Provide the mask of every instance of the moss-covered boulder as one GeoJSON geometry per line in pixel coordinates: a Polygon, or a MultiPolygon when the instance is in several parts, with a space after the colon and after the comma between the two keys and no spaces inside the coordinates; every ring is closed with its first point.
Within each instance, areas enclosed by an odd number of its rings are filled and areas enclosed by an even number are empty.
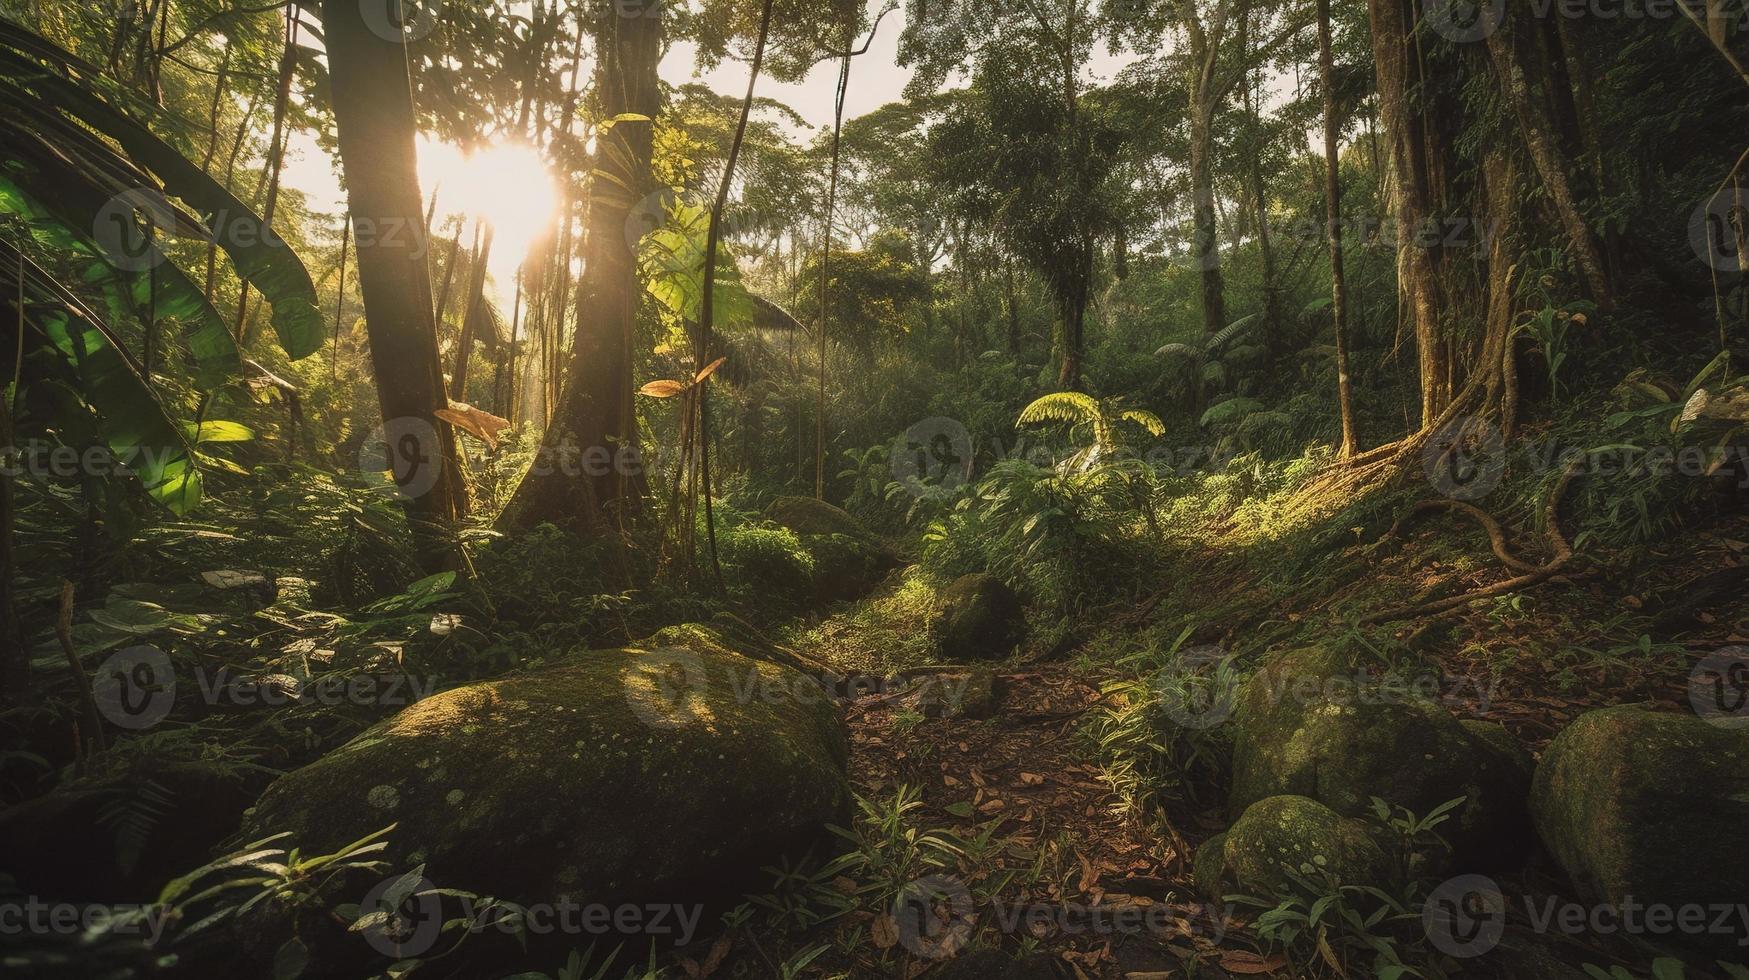
{"type": "Polygon", "coordinates": [[[767,509],[765,518],[793,532],[812,561],[812,596],[817,603],[829,603],[854,600],[869,594],[900,562],[894,551],[849,513],[833,505],[811,498],[787,496],[778,498],[767,509]]]}
{"type": "Polygon", "coordinates": [[[839,819],[847,802],[845,735],[837,711],[813,677],[696,642],[687,646],[579,653],[564,665],[459,688],[419,702],[319,760],[274,782],[245,819],[244,834],[252,839],[289,830],[306,853],[323,853],[395,823],[387,859],[399,869],[423,862],[433,883],[529,902],[701,901],[757,882],[757,868],[814,840],[826,823],[839,819]]]}
{"type": "Polygon", "coordinates": [[[1282,795],[1261,800],[1249,806],[1229,830],[1205,843],[1195,856],[1193,865],[1198,888],[1214,897],[1233,890],[1254,895],[1276,895],[1298,891],[1295,877],[1322,884],[1327,879],[1343,885],[1378,885],[1387,883],[1392,865],[1364,822],[1343,816],[1316,801],[1302,796],[1282,795]]]}
{"type": "MultiPolygon", "coordinates": [[[[1719,727],[1695,716],[1657,713],[1630,706],[1590,711],[1574,721],[1547,747],[1536,773],[1531,807],[1539,837],[1587,902],[1621,904],[1629,898],[1641,906],[1735,906],[1749,896],[1749,729],[1719,727]]],[[[1729,916],[1724,931],[1681,937],[1683,941],[1741,961],[1747,936],[1739,916],[1729,916]]]]}
{"type": "Polygon", "coordinates": [[[1235,714],[1233,780],[1229,809],[1235,816],[1262,799],[1285,794],[1311,797],[1345,817],[1369,814],[1375,797],[1423,815],[1460,796],[1466,799],[1437,830],[1452,846],[1451,867],[1486,869],[1511,867],[1523,859],[1531,839],[1527,809],[1530,773],[1528,758],[1504,729],[1482,722],[1461,723],[1436,700],[1437,680],[1417,673],[1371,674],[1346,657],[1326,649],[1307,649],[1280,656],[1250,678],[1240,693],[1235,714]]]}
{"type": "Polygon", "coordinates": [[[765,514],[767,519],[792,531],[799,536],[826,535],[839,535],[853,538],[874,539],[870,531],[857,519],[841,508],[817,499],[797,496],[784,496],[776,499],[768,507],[765,514]]]}
{"type": "Polygon", "coordinates": [[[804,536],[801,544],[813,560],[812,590],[815,601],[822,604],[853,601],[871,593],[900,562],[893,552],[871,538],[856,537],[840,534],[804,536]]]}
{"type": "Polygon", "coordinates": [[[989,660],[998,659],[1011,653],[1025,636],[1026,626],[1024,607],[1019,596],[1001,580],[988,574],[971,574],[959,578],[942,591],[928,628],[932,639],[944,659],[955,661],[989,660]]]}

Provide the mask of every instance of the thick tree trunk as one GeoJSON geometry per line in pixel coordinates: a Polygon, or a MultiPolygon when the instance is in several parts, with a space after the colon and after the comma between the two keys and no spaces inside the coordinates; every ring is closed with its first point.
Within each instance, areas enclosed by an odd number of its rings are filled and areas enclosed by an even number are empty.
{"type": "Polygon", "coordinates": [[[1513,17],[1509,15],[1499,29],[1489,35],[1486,43],[1500,84],[1519,122],[1520,130],[1556,217],[1566,235],[1571,254],[1599,308],[1606,311],[1613,306],[1613,288],[1604,263],[1602,250],[1579,208],[1571,183],[1568,159],[1543,103],[1532,92],[1517,45],[1517,32],[1513,27],[1513,17]]]}
{"type": "Polygon", "coordinates": [[[1205,330],[1211,334],[1225,328],[1224,283],[1218,241],[1211,154],[1213,105],[1204,104],[1207,94],[1199,91],[1193,95],[1189,165],[1193,204],[1193,261],[1201,276],[1201,306],[1205,330]]]}
{"type": "Polygon", "coordinates": [[[423,566],[433,570],[457,567],[461,557],[450,532],[457,517],[455,481],[460,480],[453,431],[433,413],[446,406],[436,341],[415,146],[416,122],[405,47],[372,31],[353,0],[325,0],[323,10],[339,144],[356,241],[359,281],[365,307],[368,339],[394,480],[403,493],[423,566]]]}
{"type": "Polygon", "coordinates": [[[1343,256],[1341,190],[1339,159],[1340,136],[1333,82],[1333,63],[1330,22],[1330,0],[1317,0],[1320,82],[1322,87],[1325,160],[1324,174],[1328,221],[1327,233],[1331,270],[1331,305],[1336,362],[1341,439],[1338,456],[1345,459],[1351,457],[1358,447],[1355,428],[1347,332],[1347,295],[1343,256]]]}
{"type": "Polygon", "coordinates": [[[1421,233],[1437,212],[1434,192],[1445,187],[1443,144],[1437,129],[1424,124],[1424,116],[1411,102],[1411,91],[1421,87],[1420,56],[1414,37],[1417,0],[1368,0],[1381,124],[1387,141],[1394,216],[1397,230],[1399,300],[1411,318],[1417,343],[1421,394],[1421,424],[1424,429],[1441,415],[1451,400],[1450,353],[1441,328],[1442,273],[1446,263],[1437,243],[1420,242],[1421,233]]]}
{"type": "Polygon", "coordinates": [[[576,336],[555,408],[535,467],[525,477],[499,521],[501,528],[528,528],[546,521],[590,531],[602,528],[607,511],[621,518],[639,510],[647,483],[639,450],[632,380],[635,320],[641,299],[634,243],[626,236],[627,217],[649,185],[653,124],[660,96],[657,74],[663,28],[659,5],[640,16],[620,16],[617,2],[602,2],[595,11],[598,57],[597,88],[605,116],[640,115],[646,120],[622,120],[601,136],[596,156],[598,171],[587,210],[586,272],[576,336]]]}

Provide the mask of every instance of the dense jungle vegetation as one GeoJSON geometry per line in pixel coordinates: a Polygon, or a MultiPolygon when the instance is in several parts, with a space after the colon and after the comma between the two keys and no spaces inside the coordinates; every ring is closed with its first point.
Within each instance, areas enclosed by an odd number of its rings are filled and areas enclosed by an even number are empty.
{"type": "Polygon", "coordinates": [[[0,974],[24,977],[548,977],[566,980],[1156,980],[1237,977],[1749,978],[1749,6],[1719,0],[0,0],[0,974]]]}

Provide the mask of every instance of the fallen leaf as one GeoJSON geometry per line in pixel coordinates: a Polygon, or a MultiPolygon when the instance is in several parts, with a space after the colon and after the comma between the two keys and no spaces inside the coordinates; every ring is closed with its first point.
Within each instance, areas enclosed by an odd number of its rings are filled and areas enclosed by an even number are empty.
{"type": "Polygon", "coordinates": [[[898,941],[898,928],[896,922],[890,914],[883,914],[876,917],[871,924],[871,939],[877,948],[884,950],[892,948],[898,941]]]}
{"type": "Polygon", "coordinates": [[[1240,950],[1229,950],[1222,953],[1220,966],[1228,972],[1246,975],[1256,975],[1270,973],[1287,966],[1287,958],[1279,953],[1266,958],[1251,952],[1240,950]]]}

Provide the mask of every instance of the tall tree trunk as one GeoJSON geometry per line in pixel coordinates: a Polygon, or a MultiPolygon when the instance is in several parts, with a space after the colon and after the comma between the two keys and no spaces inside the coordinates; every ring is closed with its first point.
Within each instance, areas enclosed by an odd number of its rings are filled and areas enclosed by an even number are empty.
{"type": "Polygon", "coordinates": [[[1613,305],[1613,289],[1599,244],[1581,212],[1571,185],[1568,159],[1544,105],[1531,90],[1524,62],[1519,52],[1513,14],[1509,13],[1499,29],[1488,35],[1486,43],[1501,86],[1517,118],[1522,135],[1557,219],[1566,234],[1571,254],[1600,310],[1608,311],[1613,305]]]}
{"type": "Polygon", "coordinates": [[[1214,107],[1206,102],[1209,97],[1206,91],[1199,88],[1192,96],[1189,166],[1193,204],[1193,237],[1192,256],[1201,278],[1201,307],[1205,332],[1216,333],[1227,325],[1224,298],[1224,280],[1219,249],[1212,167],[1212,119],[1214,107]]]}
{"type": "Polygon", "coordinates": [[[835,206],[840,173],[840,145],[844,107],[852,58],[849,48],[849,34],[847,30],[845,37],[846,50],[842,58],[836,93],[834,124],[831,146],[829,184],[824,222],[820,279],[821,312],[817,332],[817,369],[815,455],[815,487],[817,499],[825,500],[827,340],[827,331],[830,320],[829,291],[830,279],[829,274],[835,206]]]}
{"type": "Polygon", "coordinates": [[[1410,93],[1422,89],[1421,61],[1414,34],[1417,0],[1368,0],[1381,124],[1387,141],[1393,209],[1399,236],[1397,260],[1399,299],[1411,319],[1417,343],[1421,396],[1421,427],[1431,425],[1451,402],[1449,351],[1441,326],[1443,255],[1436,244],[1429,248],[1416,242],[1417,233],[1438,213],[1434,192],[1444,187],[1444,144],[1437,130],[1426,124],[1410,93]]]}
{"type": "Polygon", "coordinates": [[[433,414],[446,406],[437,347],[415,147],[416,119],[405,46],[378,35],[366,24],[359,4],[350,0],[324,0],[323,11],[339,145],[356,237],[359,284],[364,300],[369,344],[393,475],[404,496],[421,562],[428,570],[455,569],[463,560],[454,538],[456,483],[460,478],[453,431],[433,414]]]}
{"type": "Polygon", "coordinates": [[[1325,158],[1324,177],[1327,206],[1327,236],[1331,268],[1332,300],[1331,304],[1337,374],[1341,440],[1338,456],[1344,459],[1351,457],[1357,449],[1347,335],[1347,294],[1344,269],[1340,169],[1339,165],[1340,135],[1333,81],[1333,63],[1330,18],[1330,0],[1317,0],[1320,84],[1322,90],[1325,158]]]}
{"type": "Polygon", "coordinates": [[[484,238],[476,253],[474,267],[471,271],[467,305],[458,339],[449,392],[450,400],[467,402],[467,388],[472,350],[478,329],[485,324],[484,286],[496,229],[488,224],[484,233],[484,238]]]}
{"type": "MultiPolygon", "coordinates": [[[[641,16],[620,16],[619,4],[607,0],[594,8],[599,63],[597,86],[604,114],[610,118],[636,114],[646,119],[619,121],[598,139],[597,170],[587,210],[586,272],[576,338],[564,374],[566,380],[543,441],[539,464],[526,475],[499,521],[503,528],[524,528],[547,522],[589,530],[601,528],[605,511],[623,517],[639,510],[647,482],[639,455],[632,377],[635,324],[641,297],[633,242],[628,242],[625,229],[630,212],[650,184],[653,120],[659,106],[658,66],[663,29],[661,7],[654,5],[641,16]],[[571,465],[580,450],[582,465],[571,465]]],[[[560,312],[551,343],[563,341],[560,312]]]]}

